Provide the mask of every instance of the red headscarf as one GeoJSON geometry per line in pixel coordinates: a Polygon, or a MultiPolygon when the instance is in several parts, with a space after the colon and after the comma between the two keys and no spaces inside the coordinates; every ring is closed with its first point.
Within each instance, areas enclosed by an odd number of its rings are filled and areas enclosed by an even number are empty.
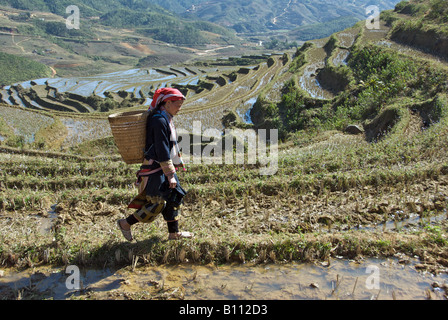
{"type": "Polygon", "coordinates": [[[156,108],[161,102],[168,101],[172,101],[185,100],[186,98],[178,89],[172,88],[161,88],[156,91],[153,97],[153,100],[150,106],[149,110],[156,108]]]}

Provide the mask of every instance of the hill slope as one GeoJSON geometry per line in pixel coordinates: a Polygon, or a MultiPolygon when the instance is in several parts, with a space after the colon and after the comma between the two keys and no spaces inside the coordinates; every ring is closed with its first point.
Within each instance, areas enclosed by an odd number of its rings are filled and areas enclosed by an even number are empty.
{"type": "Polygon", "coordinates": [[[0,53],[0,86],[3,85],[24,81],[30,79],[34,79],[43,78],[51,76],[52,72],[50,68],[45,65],[26,58],[16,56],[1,52],[0,53]]]}
{"type": "MultiPolygon", "coordinates": [[[[351,25],[355,21],[365,17],[364,6],[367,2],[363,0],[355,5],[346,1],[336,4],[325,1],[312,2],[275,0],[265,1],[254,0],[243,3],[236,1],[150,1],[103,0],[99,1],[82,0],[77,2],[81,15],[81,30],[69,30],[65,27],[66,7],[71,4],[68,0],[49,1],[45,0],[32,0],[10,1],[0,0],[0,4],[4,9],[0,17],[0,42],[3,52],[28,58],[54,68],[60,76],[71,76],[88,75],[139,67],[171,65],[199,57],[197,53],[209,55],[212,49],[234,47],[230,50],[220,52],[234,56],[260,51],[259,42],[264,41],[268,50],[284,50],[296,44],[290,40],[303,40],[322,37],[351,25]],[[249,33],[245,40],[235,37],[235,31],[244,33],[258,31],[264,32],[262,36],[252,37],[249,33]],[[289,34],[283,33],[264,34],[265,30],[275,32],[279,29],[293,29],[299,25],[305,25],[304,29],[294,30],[289,34]],[[332,19],[331,23],[324,25],[311,23],[326,22],[332,19]],[[268,42],[273,35],[276,40],[268,42]]],[[[389,0],[379,2],[380,9],[390,8],[395,1],[389,0]]]]}
{"type": "MultiPolygon", "coordinates": [[[[281,100],[273,109],[267,100],[265,104],[267,110],[263,109],[261,99],[259,105],[261,113],[253,116],[261,116],[260,122],[276,123],[277,128],[283,128],[284,133],[316,127],[342,130],[351,122],[362,122],[366,125],[374,118],[391,109],[400,109],[432,102],[434,107],[439,104],[435,101],[445,101],[447,80],[446,67],[447,51],[443,50],[446,45],[446,24],[435,22],[445,19],[444,8],[448,5],[441,1],[424,1],[425,9],[419,14],[407,15],[401,3],[394,11],[387,11],[382,14],[381,26],[379,30],[368,30],[363,22],[358,23],[354,28],[335,34],[324,41],[311,41],[300,48],[296,53],[292,69],[294,74],[284,88],[281,100]],[[318,99],[302,82],[303,74],[310,65],[316,65],[314,76],[323,90],[328,91],[327,99],[318,99]],[[421,39],[433,44],[422,50],[421,39]],[[413,48],[406,51],[405,47],[399,47],[401,42],[413,48]],[[438,61],[438,56],[442,56],[445,61],[438,61]],[[338,59],[341,54],[346,58],[338,59]],[[351,41],[347,41],[347,37],[352,37],[351,41]],[[267,117],[262,116],[268,110],[267,117]]],[[[422,7],[422,2],[413,2],[405,7],[422,7]]]]}
{"type": "MultiPolygon", "coordinates": [[[[193,16],[225,26],[230,27],[241,33],[252,32],[262,32],[285,29],[291,30],[300,26],[330,21],[342,17],[353,17],[359,20],[367,18],[365,8],[371,4],[371,1],[365,0],[352,1],[348,0],[339,1],[317,0],[319,1],[296,0],[251,0],[242,2],[237,0],[213,1],[194,0],[186,1],[176,1],[152,0],[157,4],[176,12],[181,13],[185,16],[189,17],[193,16]]],[[[379,7],[380,11],[393,8],[399,1],[395,0],[384,0],[374,2],[379,7]]]]}
{"type": "Polygon", "coordinates": [[[31,11],[50,12],[54,14],[62,16],[66,15],[66,8],[71,5],[75,5],[79,7],[81,14],[86,17],[100,16],[101,15],[112,10],[128,9],[138,11],[142,13],[158,13],[162,16],[165,15],[172,16],[172,13],[154,4],[144,0],[131,1],[123,0],[99,0],[95,1],[85,0],[79,0],[75,2],[68,0],[0,0],[0,5],[3,6],[22,10],[31,11]]]}
{"type": "MultiPolygon", "coordinates": [[[[114,8],[105,12],[95,10],[91,13],[99,16],[89,16],[82,11],[79,30],[65,28],[67,13],[57,14],[44,11],[15,9],[8,6],[0,7],[0,43],[2,52],[30,59],[54,68],[59,76],[71,76],[90,75],[130,69],[137,67],[153,67],[165,65],[172,65],[194,58],[199,58],[198,52],[204,52],[204,55],[210,55],[204,50],[221,47],[226,47],[230,44],[238,45],[241,41],[235,38],[233,33],[222,27],[208,22],[181,19],[163,9],[159,12],[152,7],[142,13],[124,7],[120,9],[114,8]]],[[[33,1],[17,2],[16,7],[39,8],[38,2],[33,1]],[[21,6],[17,4],[29,4],[21,6]]],[[[237,54],[242,52],[236,47],[233,51],[237,54]]],[[[58,6],[52,11],[59,12],[58,6]]]]}

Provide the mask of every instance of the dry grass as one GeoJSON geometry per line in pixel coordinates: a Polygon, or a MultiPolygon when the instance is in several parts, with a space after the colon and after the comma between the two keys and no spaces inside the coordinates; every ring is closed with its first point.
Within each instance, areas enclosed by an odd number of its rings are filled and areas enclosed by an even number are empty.
{"type": "MultiPolygon", "coordinates": [[[[126,209],[126,204],[136,194],[133,187],[135,168],[124,165],[119,161],[69,161],[59,158],[45,158],[21,155],[1,154],[4,170],[1,223],[1,261],[2,265],[25,268],[43,264],[65,265],[69,263],[96,267],[149,264],[192,262],[202,264],[212,263],[247,262],[253,263],[325,260],[332,256],[358,257],[363,256],[389,256],[397,252],[424,257],[424,251],[433,257],[428,266],[432,271],[438,268],[436,257],[446,250],[446,219],[430,223],[429,218],[446,215],[448,187],[446,154],[441,147],[446,136],[434,135],[429,131],[414,136],[412,145],[421,147],[428,139],[435,142],[431,148],[403,162],[396,162],[392,140],[370,145],[358,137],[327,132],[323,137],[316,136],[304,145],[282,149],[279,159],[279,171],[276,176],[267,177],[259,176],[257,167],[224,166],[190,166],[188,173],[180,173],[180,179],[189,191],[182,213],[181,228],[195,233],[195,239],[176,242],[167,241],[167,229],[162,217],[151,225],[137,225],[134,230],[137,243],[126,243],[116,227],[116,220],[133,212],[126,209]],[[52,204],[56,204],[57,217],[51,230],[43,233],[42,224],[49,219],[48,211],[52,204]],[[395,227],[385,231],[385,222],[395,223],[395,227]],[[416,223],[408,219],[416,216],[420,218],[416,223]],[[425,228],[436,225],[439,229],[425,228]]],[[[433,127],[434,132],[442,132],[441,128],[433,127]]]]}

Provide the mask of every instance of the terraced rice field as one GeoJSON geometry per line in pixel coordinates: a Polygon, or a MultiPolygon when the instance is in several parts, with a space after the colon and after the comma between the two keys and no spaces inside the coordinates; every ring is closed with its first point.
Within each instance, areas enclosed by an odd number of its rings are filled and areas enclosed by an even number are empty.
{"type": "MultiPolygon", "coordinates": [[[[446,230],[448,198],[447,125],[446,119],[423,129],[423,117],[410,111],[397,121],[397,129],[386,139],[371,144],[364,135],[352,135],[340,131],[298,132],[279,145],[278,172],[272,176],[259,175],[260,164],[228,165],[187,164],[187,171],[179,173],[180,181],[188,191],[182,211],[181,229],[195,233],[194,239],[175,242],[166,241],[166,225],[162,218],[149,225],[137,225],[133,230],[136,242],[126,243],[116,226],[116,220],[132,213],[126,206],[136,194],[135,173],[140,166],[124,164],[111,143],[106,117],[109,113],[51,110],[46,107],[12,106],[16,100],[9,98],[15,89],[11,87],[4,96],[11,104],[0,106],[4,122],[15,132],[20,132],[31,142],[44,125],[60,139],[57,150],[33,150],[0,145],[1,178],[0,215],[0,263],[2,267],[28,269],[40,266],[76,265],[87,268],[124,270],[129,283],[135,281],[134,274],[156,265],[258,265],[308,263],[331,269],[333,259],[347,259],[359,263],[368,258],[394,258],[401,268],[444,274],[448,265],[446,230]],[[92,148],[95,153],[84,157],[69,148],[78,143],[92,148]]],[[[203,128],[223,128],[222,116],[232,110],[248,123],[247,112],[259,94],[273,103],[280,101],[283,84],[295,76],[308,97],[330,102],[337,93],[324,90],[316,80],[317,72],[328,63],[343,63],[353,44],[371,41],[393,47],[385,37],[387,29],[371,32],[363,28],[354,28],[335,34],[341,44],[332,56],[323,48],[329,39],[315,40],[315,46],[307,51],[307,61],[296,74],[289,71],[292,56],[272,56],[270,60],[250,67],[218,67],[206,70],[182,67],[153,71],[132,70],[127,74],[119,73],[121,81],[116,85],[109,82],[115,75],[106,75],[85,81],[65,79],[36,81],[29,87],[43,91],[40,95],[52,102],[64,89],[78,95],[94,92],[98,94],[123,90],[142,102],[125,110],[141,108],[150,101],[150,92],[159,87],[176,83],[193,87],[187,91],[188,99],[175,124],[188,131],[193,121],[201,120],[203,128]],[[202,79],[209,84],[201,92],[197,87],[202,79]],[[140,79],[132,84],[130,78],[140,79]]],[[[82,298],[137,298],[178,299],[201,296],[200,288],[194,287],[196,295],[186,294],[187,283],[173,284],[174,288],[163,287],[162,281],[149,281],[157,292],[123,286],[105,296],[99,292],[79,293],[82,298]]],[[[423,297],[446,298],[446,284],[439,283],[440,293],[425,283],[423,297]]],[[[20,292],[21,298],[41,297],[32,289],[20,292]]],[[[295,291],[282,291],[277,297],[303,297],[295,291]]],[[[329,296],[310,293],[307,297],[324,298],[329,296]]],[[[388,292],[388,299],[397,297],[395,293],[388,292]]],[[[201,291],[215,290],[203,285],[201,291]]],[[[10,290],[8,294],[13,297],[19,294],[10,290]]]]}
{"type": "MultiPolygon", "coordinates": [[[[161,68],[148,70],[138,69],[90,77],[75,79],[39,79],[13,86],[5,87],[0,94],[0,98],[8,105],[31,109],[55,112],[83,113],[87,117],[94,113],[96,118],[101,115],[88,104],[87,97],[92,95],[102,98],[110,97],[119,102],[123,101],[126,97],[132,99],[133,108],[143,109],[149,106],[152,99],[152,95],[158,88],[170,86],[182,87],[188,99],[178,120],[179,126],[187,130],[191,129],[193,119],[202,121],[205,127],[222,129],[221,119],[225,112],[237,108],[241,109],[239,113],[246,114],[251,105],[246,102],[255,100],[259,93],[279,72],[284,66],[280,56],[272,56],[273,65],[268,66],[267,62],[247,67],[197,67],[193,66],[161,68]],[[207,85],[203,88],[198,85],[201,80],[207,85]],[[60,93],[67,94],[61,99],[60,93]],[[233,72],[233,81],[229,78],[233,72]]],[[[104,112],[102,117],[108,117],[104,112]]],[[[127,111],[126,108],[119,111],[127,111]]]]}

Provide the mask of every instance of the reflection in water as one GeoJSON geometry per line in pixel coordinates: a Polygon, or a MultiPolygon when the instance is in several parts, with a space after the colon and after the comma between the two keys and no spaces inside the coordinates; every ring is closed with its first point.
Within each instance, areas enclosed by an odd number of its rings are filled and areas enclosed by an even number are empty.
{"type": "Polygon", "coordinates": [[[335,57],[333,61],[333,64],[338,67],[339,66],[343,65],[347,65],[347,59],[350,53],[348,50],[346,50],[340,49],[335,57]]]}
{"type": "Polygon", "coordinates": [[[249,124],[253,124],[250,114],[251,111],[253,107],[257,100],[257,97],[253,97],[248,100],[243,104],[237,107],[235,110],[238,115],[243,122],[244,123],[249,124]]]}
{"type": "Polygon", "coordinates": [[[62,270],[42,270],[31,275],[29,272],[6,274],[0,278],[0,291],[8,289],[18,290],[33,283],[35,291],[41,292],[42,298],[67,299],[73,295],[82,297],[87,291],[93,299],[107,299],[118,293],[137,294],[141,292],[179,291],[183,292],[182,298],[189,300],[266,300],[308,300],[312,299],[365,300],[377,299],[381,300],[404,299],[422,300],[430,297],[434,299],[445,299],[445,292],[441,287],[448,285],[448,278],[446,274],[436,276],[431,274],[416,271],[412,263],[401,264],[397,259],[369,259],[359,262],[335,259],[328,263],[306,264],[291,263],[283,265],[271,264],[254,266],[240,265],[208,266],[197,266],[186,264],[156,267],[137,267],[133,272],[129,267],[115,272],[108,270],[92,270],[82,271],[80,277],[81,291],[67,290],[66,283],[68,275],[62,270]]]}
{"type": "Polygon", "coordinates": [[[324,67],[326,63],[323,62],[311,64],[305,68],[302,76],[300,77],[299,82],[300,87],[308,93],[312,98],[321,99],[330,99],[334,96],[329,92],[322,88],[316,77],[318,71],[324,67]]]}

